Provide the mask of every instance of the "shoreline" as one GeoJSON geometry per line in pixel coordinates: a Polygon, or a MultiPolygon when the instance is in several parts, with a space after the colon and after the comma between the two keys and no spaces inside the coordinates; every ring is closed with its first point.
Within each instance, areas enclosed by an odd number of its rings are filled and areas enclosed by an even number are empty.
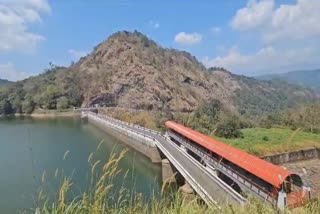
{"type": "Polygon", "coordinates": [[[66,112],[37,112],[29,114],[21,113],[23,114],[19,113],[13,114],[13,116],[18,117],[24,117],[41,118],[48,118],[65,117],[73,117],[80,116],[81,114],[80,112],[70,111],[66,112]]]}

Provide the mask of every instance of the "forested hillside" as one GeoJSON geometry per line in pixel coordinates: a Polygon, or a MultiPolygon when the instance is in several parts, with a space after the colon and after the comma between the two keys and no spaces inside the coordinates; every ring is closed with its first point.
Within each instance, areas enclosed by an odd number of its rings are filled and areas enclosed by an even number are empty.
{"type": "Polygon", "coordinates": [[[12,83],[12,82],[4,79],[0,79],[0,86],[6,85],[12,83]]]}
{"type": "Polygon", "coordinates": [[[316,69],[318,70],[308,70],[294,71],[281,74],[275,74],[260,76],[256,77],[257,79],[264,80],[282,80],[287,82],[305,87],[309,87],[320,92],[320,69],[316,69]]]}
{"type": "Polygon", "coordinates": [[[68,67],[62,67],[51,65],[44,73],[10,85],[0,90],[0,114],[5,114],[17,112],[22,113],[30,113],[36,108],[49,109],[64,109],[74,106],[90,106],[96,104],[109,107],[120,107],[134,109],[189,112],[194,111],[200,106],[213,100],[218,100],[225,109],[236,114],[252,115],[263,114],[283,109],[301,102],[311,102],[317,98],[313,91],[297,86],[275,81],[261,81],[251,78],[235,75],[226,70],[217,68],[207,69],[194,57],[187,52],[163,48],[139,32],[125,32],[117,32],[100,44],[87,56],[80,59],[80,61],[68,67]]]}

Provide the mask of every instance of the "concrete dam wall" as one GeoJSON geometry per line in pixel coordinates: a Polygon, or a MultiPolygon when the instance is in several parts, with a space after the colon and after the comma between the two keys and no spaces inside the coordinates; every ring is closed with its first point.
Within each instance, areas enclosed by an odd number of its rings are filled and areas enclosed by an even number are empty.
{"type": "MultiPolygon", "coordinates": [[[[88,118],[88,122],[92,124],[111,135],[119,139],[124,143],[130,147],[136,150],[150,159],[154,163],[161,163],[160,153],[158,149],[155,144],[154,140],[148,136],[129,130],[124,126],[119,125],[119,123],[126,123],[118,120],[116,124],[115,121],[116,119],[103,115],[95,114],[90,112],[86,112],[81,115],[88,118]]],[[[144,129],[142,126],[138,128],[144,129]]]]}

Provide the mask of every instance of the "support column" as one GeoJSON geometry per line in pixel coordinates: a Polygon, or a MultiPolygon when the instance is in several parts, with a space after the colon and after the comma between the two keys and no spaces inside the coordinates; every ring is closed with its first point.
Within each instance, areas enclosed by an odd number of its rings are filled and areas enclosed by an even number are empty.
{"type": "Polygon", "coordinates": [[[150,158],[153,163],[160,163],[162,161],[161,158],[160,152],[156,146],[152,148],[150,148],[150,154],[151,152],[150,157],[150,158]]]}
{"type": "Polygon", "coordinates": [[[168,159],[163,159],[162,162],[162,179],[163,183],[177,183],[176,176],[175,176],[177,172],[175,168],[173,167],[168,159]]]}
{"type": "Polygon", "coordinates": [[[193,189],[190,184],[186,181],[185,180],[185,184],[179,188],[179,192],[180,191],[185,202],[189,202],[193,200],[195,197],[195,193],[193,189]]]}

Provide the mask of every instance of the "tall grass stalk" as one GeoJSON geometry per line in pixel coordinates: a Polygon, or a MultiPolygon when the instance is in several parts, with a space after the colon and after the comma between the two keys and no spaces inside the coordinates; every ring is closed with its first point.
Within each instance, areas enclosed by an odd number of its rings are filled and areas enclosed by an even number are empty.
{"type": "Polygon", "coordinates": [[[285,213],[318,214],[320,210],[320,200],[316,200],[308,204],[304,207],[293,210],[285,210],[281,211],[273,208],[269,205],[254,199],[249,199],[250,202],[245,206],[229,205],[223,205],[221,209],[207,207],[204,203],[199,203],[200,198],[196,197],[195,199],[190,201],[184,200],[183,196],[179,191],[172,194],[163,194],[167,185],[163,184],[160,198],[153,196],[151,200],[145,201],[142,194],[138,194],[131,190],[125,189],[124,184],[130,171],[126,171],[122,178],[119,177],[121,171],[118,167],[120,161],[125,155],[127,150],[123,150],[119,155],[112,153],[110,157],[102,167],[102,170],[98,172],[97,168],[101,161],[94,161],[93,154],[88,158],[91,168],[91,175],[90,188],[85,192],[77,196],[70,197],[69,194],[73,184],[71,179],[67,177],[64,178],[57,193],[56,200],[49,202],[48,198],[42,190],[39,192],[38,199],[41,203],[34,208],[32,213],[41,214],[100,214],[104,213],[109,214],[138,214],[142,213],[159,214],[178,214],[182,213],[191,214],[221,214],[276,214],[285,213]],[[123,179],[122,187],[116,189],[115,180],[123,179]]]}

